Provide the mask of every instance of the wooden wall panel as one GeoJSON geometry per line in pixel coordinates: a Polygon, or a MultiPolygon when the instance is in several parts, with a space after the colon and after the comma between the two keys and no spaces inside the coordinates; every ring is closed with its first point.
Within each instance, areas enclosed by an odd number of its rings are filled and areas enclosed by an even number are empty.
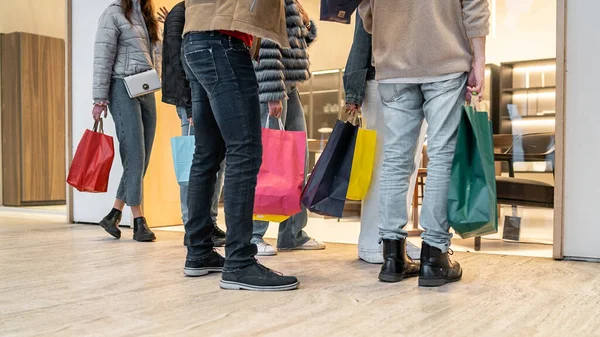
{"type": "Polygon", "coordinates": [[[7,35],[2,35],[2,75],[2,85],[1,89],[2,99],[2,127],[3,185],[3,204],[10,206],[19,206],[21,198],[21,188],[20,183],[21,179],[20,146],[20,132],[21,126],[19,117],[21,108],[20,75],[20,40],[18,34],[9,34],[7,35]]]}
{"type": "Polygon", "coordinates": [[[65,154],[65,71],[64,40],[23,33],[14,33],[3,36],[2,110],[3,184],[4,204],[8,206],[55,204],[64,203],[66,198],[65,177],[66,173],[65,154]]]}
{"type": "Polygon", "coordinates": [[[22,172],[23,186],[22,197],[24,202],[62,201],[66,200],[65,175],[65,132],[64,113],[65,109],[64,44],[63,40],[22,33],[22,157],[22,172]]]}

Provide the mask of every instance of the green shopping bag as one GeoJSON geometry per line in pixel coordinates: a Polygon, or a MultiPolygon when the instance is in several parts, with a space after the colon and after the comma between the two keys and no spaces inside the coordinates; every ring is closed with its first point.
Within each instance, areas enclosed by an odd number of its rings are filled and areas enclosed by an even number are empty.
{"type": "Polygon", "coordinates": [[[448,220],[451,227],[463,238],[467,238],[496,233],[498,229],[497,198],[493,146],[492,126],[488,118],[488,113],[476,111],[472,106],[465,106],[458,131],[456,150],[453,161],[448,199],[448,220]]]}

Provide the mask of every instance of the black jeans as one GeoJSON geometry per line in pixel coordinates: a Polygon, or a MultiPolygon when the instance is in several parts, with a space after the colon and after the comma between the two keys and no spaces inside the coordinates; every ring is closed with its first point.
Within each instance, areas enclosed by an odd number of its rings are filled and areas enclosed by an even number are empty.
{"type": "Polygon", "coordinates": [[[256,246],[251,243],[253,227],[252,217],[257,176],[261,164],[262,152],[260,116],[260,105],[258,95],[258,84],[248,48],[240,41],[217,32],[193,32],[186,35],[183,47],[184,66],[192,87],[193,116],[196,148],[190,176],[188,197],[189,219],[185,226],[189,241],[187,260],[201,259],[213,249],[211,237],[213,226],[211,215],[211,203],[216,177],[220,164],[226,155],[226,165],[224,190],[225,216],[227,228],[225,270],[239,269],[255,263],[256,246]]]}

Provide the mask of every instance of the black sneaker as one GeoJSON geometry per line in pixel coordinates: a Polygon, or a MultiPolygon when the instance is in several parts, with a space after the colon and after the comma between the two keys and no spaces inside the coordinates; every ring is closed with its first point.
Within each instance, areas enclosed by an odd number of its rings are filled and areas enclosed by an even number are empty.
{"type": "Polygon", "coordinates": [[[224,247],[226,242],[226,233],[222,230],[216,225],[215,225],[213,229],[212,236],[212,240],[215,248],[216,247],[224,247]]]}
{"type": "Polygon", "coordinates": [[[122,212],[119,210],[113,208],[111,211],[99,224],[105,231],[117,239],[120,239],[121,235],[121,231],[118,227],[120,223],[122,216],[122,212]]]}
{"type": "Polygon", "coordinates": [[[191,277],[197,277],[206,275],[212,272],[222,272],[225,260],[220,254],[215,251],[213,251],[203,258],[199,260],[186,260],[184,271],[184,275],[191,277]]]}
{"type": "Polygon", "coordinates": [[[234,290],[270,291],[280,291],[293,290],[299,288],[299,282],[297,278],[292,276],[284,276],[279,273],[273,271],[257,262],[243,269],[232,271],[223,271],[222,278],[220,285],[221,289],[234,290]]]}
{"type": "Polygon", "coordinates": [[[133,239],[139,242],[151,242],[156,240],[156,236],[150,229],[147,224],[145,217],[134,218],[134,230],[133,239]]]}

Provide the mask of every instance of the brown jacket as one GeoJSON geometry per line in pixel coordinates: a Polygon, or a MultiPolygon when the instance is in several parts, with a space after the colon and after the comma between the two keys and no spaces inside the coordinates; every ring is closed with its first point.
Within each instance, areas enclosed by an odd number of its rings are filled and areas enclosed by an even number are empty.
{"type": "Polygon", "coordinates": [[[285,9],[283,0],[185,0],[186,8],[186,22],[184,30],[184,35],[189,32],[198,31],[204,31],[227,30],[243,32],[255,36],[269,39],[274,41],[284,48],[289,48],[289,44],[286,26],[285,9]]]}
{"type": "Polygon", "coordinates": [[[373,34],[373,51],[376,67],[376,76],[378,80],[398,78],[431,77],[469,71],[472,63],[472,52],[470,38],[487,36],[489,29],[490,12],[487,0],[363,0],[359,9],[366,31],[373,34]]]}

